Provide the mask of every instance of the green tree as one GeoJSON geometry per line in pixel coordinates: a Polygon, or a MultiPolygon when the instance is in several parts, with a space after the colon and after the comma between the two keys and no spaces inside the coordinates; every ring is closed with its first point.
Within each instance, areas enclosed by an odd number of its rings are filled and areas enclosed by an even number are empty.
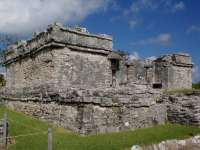
{"type": "Polygon", "coordinates": [[[115,52],[121,56],[124,57],[124,56],[128,56],[130,54],[126,51],[122,50],[116,50],[115,52]]]}
{"type": "Polygon", "coordinates": [[[193,83],[193,88],[196,89],[200,89],[200,81],[196,83],[193,83]]]}
{"type": "Polygon", "coordinates": [[[0,85],[1,87],[6,85],[6,81],[4,75],[2,74],[0,74],[0,85]]]}

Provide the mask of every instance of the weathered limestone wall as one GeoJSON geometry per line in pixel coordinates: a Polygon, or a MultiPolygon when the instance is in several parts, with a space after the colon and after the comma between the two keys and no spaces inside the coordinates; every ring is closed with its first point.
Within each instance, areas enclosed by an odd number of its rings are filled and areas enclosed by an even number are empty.
{"type": "Polygon", "coordinates": [[[146,82],[152,86],[152,85],[154,82],[155,67],[155,62],[154,64],[153,60],[150,60],[148,59],[144,61],[145,76],[145,78],[146,82]]]}
{"type": "Polygon", "coordinates": [[[166,67],[169,65],[165,62],[156,62],[155,65],[154,69],[155,67],[154,82],[152,83],[162,84],[162,88],[168,88],[168,83],[169,85],[168,81],[169,73],[168,69],[170,68],[166,67]]]}
{"type": "Polygon", "coordinates": [[[192,71],[191,67],[172,66],[169,68],[168,79],[169,77],[168,82],[168,88],[191,88],[192,86],[192,71]]]}
{"type": "Polygon", "coordinates": [[[23,96],[24,93],[25,95],[31,91],[43,88],[43,89],[48,88],[51,92],[64,89],[68,87],[91,88],[97,87],[100,88],[110,87],[112,80],[112,73],[110,67],[110,62],[107,58],[108,54],[111,53],[113,45],[112,37],[105,35],[100,35],[90,34],[86,29],[82,28],[66,28],[59,24],[50,25],[45,32],[40,33],[34,36],[31,40],[27,41],[23,41],[10,46],[6,52],[4,64],[5,64],[7,71],[7,83],[6,87],[7,93],[16,94],[23,96]]]}
{"type": "Polygon", "coordinates": [[[37,51],[43,47],[45,47],[50,44],[56,45],[61,44],[83,47],[92,49],[92,51],[97,51],[101,53],[108,53],[113,50],[113,46],[112,37],[108,35],[103,34],[99,35],[92,34],[88,32],[87,31],[86,29],[82,28],[66,28],[59,24],[53,24],[55,25],[50,25],[45,32],[42,32],[38,34],[34,35],[33,39],[26,41],[22,41],[15,44],[9,46],[7,51],[6,54],[5,64],[11,63],[19,60],[20,57],[25,57],[37,51]]]}
{"type": "Polygon", "coordinates": [[[163,99],[167,104],[168,105],[168,109],[167,113],[168,115],[168,119],[170,122],[182,124],[189,125],[200,126],[200,93],[198,92],[194,92],[196,93],[186,94],[175,94],[168,96],[165,95],[163,99]]]}
{"type": "MultiPolygon", "coordinates": [[[[38,97],[28,97],[20,98],[4,97],[7,106],[17,111],[20,111],[54,123],[57,125],[70,129],[84,135],[102,133],[113,132],[117,132],[123,130],[139,128],[148,127],[158,124],[164,124],[167,119],[167,112],[165,104],[158,103],[157,101],[161,95],[159,93],[147,92],[147,87],[144,86],[139,89],[135,89],[133,90],[128,88],[124,89],[109,89],[101,90],[97,89],[85,90],[69,89],[56,94],[49,93],[48,95],[40,94],[44,96],[42,98],[38,97]]],[[[34,94],[32,92],[31,96],[34,94]]]]}
{"type": "Polygon", "coordinates": [[[22,60],[15,63],[13,63],[7,66],[7,73],[6,80],[7,82],[6,87],[9,91],[14,93],[18,92],[22,92],[24,88],[32,88],[43,85],[48,84],[54,84],[56,80],[55,71],[55,66],[54,51],[47,49],[49,50],[42,51],[31,57],[23,59],[22,60]]]}
{"type": "Polygon", "coordinates": [[[166,64],[162,62],[158,63],[157,63],[155,67],[155,78],[154,83],[162,83],[162,88],[175,89],[186,88],[190,89],[192,86],[192,71],[191,67],[179,66],[177,66],[166,64]]]}
{"type": "Polygon", "coordinates": [[[83,28],[79,28],[79,29],[76,28],[72,29],[66,28],[59,26],[52,26],[54,27],[50,28],[50,34],[55,41],[59,41],[59,42],[72,45],[76,45],[90,48],[102,50],[108,51],[112,51],[113,47],[112,37],[108,35],[96,35],[86,32],[88,31],[83,31],[83,28]],[[81,31],[78,31],[79,30],[81,31]]]}
{"type": "Polygon", "coordinates": [[[80,124],[79,115],[80,115],[78,111],[79,107],[78,105],[60,105],[54,102],[49,103],[45,103],[30,101],[25,102],[21,101],[7,101],[5,105],[14,110],[25,113],[25,114],[33,116],[41,119],[42,120],[50,122],[68,129],[72,130],[76,132],[79,132],[80,124]]]}
{"type": "Polygon", "coordinates": [[[126,86],[127,85],[129,81],[128,82],[128,77],[127,72],[128,74],[128,69],[126,65],[126,61],[124,60],[120,60],[119,63],[119,69],[120,70],[116,71],[116,81],[118,86],[126,86]]]}
{"type": "Polygon", "coordinates": [[[172,140],[162,141],[161,143],[157,144],[156,144],[142,148],[138,148],[137,150],[199,150],[200,148],[200,135],[184,140],[172,140]]]}
{"type": "Polygon", "coordinates": [[[85,28],[65,28],[60,25],[56,24],[48,27],[47,31],[37,34],[33,39],[9,46],[4,63],[7,69],[7,82],[6,87],[3,92],[3,98],[8,106],[15,110],[24,112],[42,119],[53,122],[58,125],[75,131],[82,134],[93,134],[109,132],[115,132],[128,129],[132,129],[152,126],[156,124],[163,124],[167,119],[167,111],[169,120],[180,122],[184,122],[182,116],[182,108],[187,110],[183,117],[188,117],[190,119],[199,121],[192,110],[186,106],[180,101],[180,105],[172,104],[166,97],[162,97],[159,90],[154,91],[151,86],[155,82],[162,84],[164,88],[191,88],[192,78],[192,64],[190,55],[180,54],[167,55],[153,61],[127,60],[116,54],[112,53],[113,45],[111,37],[104,35],[98,35],[90,34],[85,28]],[[174,113],[174,110],[178,111],[178,114],[174,113]]]}
{"type": "Polygon", "coordinates": [[[8,95],[3,97],[7,106],[17,111],[20,111],[44,120],[74,131],[83,135],[88,135],[101,133],[116,132],[131,129],[150,127],[159,124],[163,124],[167,122],[189,125],[200,126],[200,93],[196,92],[189,94],[162,94],[151,89],[144,85],[137,86],[129,88],[119,88],[97,89],[93,89],[69,88],[52,92],[51,88],[47,89],[34,89],[32,92],[21,95],[17,98],[17,95],[8,95]]]}
{"type": "Polygon", "coordinates": [[[55,70],[54,74],[55,74],[57,80],[56,82],[58,83],[55,85],[59,87],[57,88],[75,87],[88,88],[92,88],[110,87],[112,78],[112,74],[110,68],[110,61],[108,60],[106,55],[102,55],[94,53],[89,53],[85,52],[75,51],[66,47],[62,49],[55,50],[55,60],[54,58],[55,64],[55,70]]]}
{"type": "Polygon", "coordinates": [[[51,85],[52,91],[57,88],[62,89],[69,87],[79,87],[83,88],[102,87],[110,87],[111,83],[112,76],[110,68],[110,63],[106,55],[99,55],[95,53],[73,51],[73,50],[66,47],[62,48],[53,49],[53,48],[42,51],[33,56],[29,58],[21,59],[23,60],[11,64],[7,66],[7,82],[6,87],[9,91],[14,93],[19,92],[17,93],[22,93],[24,88],[28,88],[33,89],[37,87],[43,86],[44,88],[51,85]]]}
{"type": "Polygon", "coordinates": [[[158,83],[162,84],[162,87],[165,88],[171,89],[182,88],[192,88],[192,68],[193,66],[191,57],[187,54],[174,54],[170,55],[166,55],[155,60],[155,66],[154,83],[158,83]]]}
{"type": "Polygon", "coordinates": [[[127,72],[128,82],[131,83],[146,83],[146,71],[144,66],[144,62],[140,60],[132,60],[131,62],[127,64],[128,70],[127,68],[127,72]]]}

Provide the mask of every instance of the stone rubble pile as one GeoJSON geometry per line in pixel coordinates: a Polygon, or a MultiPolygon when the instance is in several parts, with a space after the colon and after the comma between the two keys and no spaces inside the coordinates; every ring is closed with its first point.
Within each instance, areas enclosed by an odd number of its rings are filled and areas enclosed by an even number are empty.
{"type": "Polygon", "coordinates": [[[148,146],[140,150],[200,150],[200,137],[199,135],[194,137],[193,137],[189,139],[183,140],[172,140],[164,141],[159,144],[155,144],[155,145],[148,146]]]}

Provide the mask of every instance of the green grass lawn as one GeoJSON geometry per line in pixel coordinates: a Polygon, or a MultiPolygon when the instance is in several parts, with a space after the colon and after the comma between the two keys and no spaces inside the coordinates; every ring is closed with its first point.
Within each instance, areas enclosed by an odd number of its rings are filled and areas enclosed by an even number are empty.
{"type": "Polygon", "coordinates": [[[198,83],[193,83],[192,87],[195,89],[200,89],[200,82],[198,83]]]}
{"type": "Polygon", "coordinates": [[[183,89],[185,88],[181,89],[171,89],[163,90],[163,93],[166,94],[191,94],[195,92],[200,92],[200,89],[195,88],[197,89],[194,88],[192,89],[193,88],[189,89],[183,89]]]}
{"type": "MultiPolygon", "coordinates": [[[[193,135],[200,134],[200,128],[178,125],[167,124],[167,125],[158,126],[151,128],[144,129],[140,129],[133,131],[121,132],[119,133],[105,134],[94,136],[90,136],[82,137],[66,130],[59,128],[53,127],[54,135],[54,150],[128,150],[131,146],[135,144],[140,145],[146,145],[159,142],[163,140],[170,139],[180,139],[187,138],[193,135]]],[[[21,113],[11,111],[3,107],[0,107],[0,118],[7,111],[10,125],[10,136],[22,135],[31,133],[46,132],[51,125],[32,118],[21,113]]],[[[9,146],[9,150],[47,150],[47,134],[42,134],[38,135],[23,137],[19,137],[12,140],[13,144],[9,146]]]]}

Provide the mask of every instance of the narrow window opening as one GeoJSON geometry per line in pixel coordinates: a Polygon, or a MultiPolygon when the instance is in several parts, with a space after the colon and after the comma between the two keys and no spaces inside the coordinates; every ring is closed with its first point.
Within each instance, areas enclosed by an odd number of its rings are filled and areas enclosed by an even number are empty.
{"type": "Polygon", "coordinates": [[[119,60],[115,59],[111,59],[111,61],[110,59],[111,63],[112,77],[112,87],[116,87],[117,85],[117,76],[116,78],[117,74],[116,76],[118,69],[119,71],[119,60]]]}
{"type": "Polygon", "coordinates": [[[118,69],[119,71],[119,60],[114,59],[112,60],[111,61],[111,70],[117,71],[118,69]]]}
{"type": "Polygon", "coordinates": [[[162,83],[154,83],[153,86],[154,89],[162,89],[162,83]]]}

